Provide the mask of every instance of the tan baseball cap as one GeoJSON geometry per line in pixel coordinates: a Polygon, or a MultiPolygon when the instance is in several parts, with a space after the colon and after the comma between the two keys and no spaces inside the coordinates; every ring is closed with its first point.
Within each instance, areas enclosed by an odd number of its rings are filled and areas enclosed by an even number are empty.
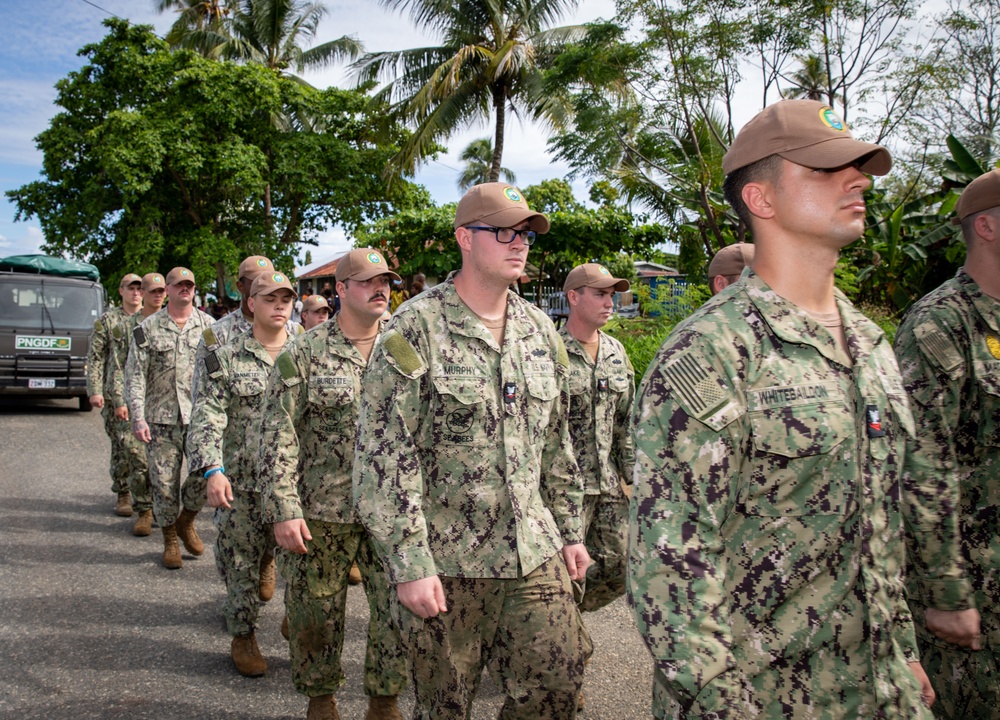
{"type": "Polygon", "coordinates": [[[163,276],[155,272],[153,273],[148,273],[142,277],[142,291],[148,291],[157,288],[165,288],[165,281],[163,276]]]}
{"type": "Polygon", "coordinates": [[[1000,169],[993,169],[977,178],[968,184],[963,191],[955,207],[956,217],[951,219],[953,224],[959,224],[968,216],[1000,205],[1000,169]]]}
{"type": "Polygon", "coordinates": [[[616,291],[623,292],[630,289],[630,282],[625,279],[614,278],[604,266],[597,263],[586,263],[573,268],[567,277],[563,287],[563,293],[585,287],[591,287],[601,289],[613,287],[616,291]]]}
{"type": "Polygon", "coordinates": [[[511,185],[496,182],[475,185],[465,194],[458,204],[454,224],[455,228],[483,223],[493,227],[513,227],[525,221],[529,221],[529,228],[537,233],[544,234],[549,231],[550,223],[544,214],[531,211],[521,192],[511,185]]]}
{"type": "Polygon", "coordinates": [[[741,129],[723,159],[723,170],[727,174],[775,154],[802,166],[818,169],[838,168],[862,159],[858,169],[867,174],[884,175],[891,169],[892,162],[889,152],[882,146],[855,140],[845,124],[830,106],[814,100],[783,100],[766,107],[741,129]]]}
{"type": "Polygon", "coordinates": [[[381,253],[371,248],[361,248],[350,251],[337,262],[335,277],[338,282],[348,279],[363,281],[384,274],[388,275],[393,279],[398,281],[402,278],[391,269],[381,253]]]}
{"type": "Polygon", "coordinates": [[[187,281],[195,283],[194,273],[185,267],[175,267],[166,275],[166,284],[171,285],[179,283],[183,281],[187,281]]]}
{"type": "Polygon", "coordinates": [[[242,279],[246,278],[252,281],[258,274],[267,271],[272,272],[275,270],[273,264],[267,257],[261,256],[250,256],[243,260],[239,267],[237,278],[242,279]]]}
{"type": "Polygon", "coordinates": [[[281,272],[260,272],[253,281],[250,288],[250,297],[258,294],[265,295],[269,295],[281,289],[286,289],[290,291],[297,297],[297,293],[286,275],[281,272]]]}
{"type": "Polygon", "coordinates": [[[304,301],[302,311],[320,311],[324,310],[328,312],[333,312],[325,297],[318,294],[311,295],[304,301]]]}
{"type": "Polygon", "coordinates": [[[139,283],[142,284],[143,278],[133,273],[126,273],[122,278],[120,282],[119,288],[121,289],[135,283],[139,283]]]}
{"type": "Polygon", "coordinates": [[[736,243],[723,248],[715,254],[708,266],[708,278],[710,279],[720,275],[724,276],[739,275],[744,268],[752,264],[755,248],[753,244],[747,243],[736,243]]]}

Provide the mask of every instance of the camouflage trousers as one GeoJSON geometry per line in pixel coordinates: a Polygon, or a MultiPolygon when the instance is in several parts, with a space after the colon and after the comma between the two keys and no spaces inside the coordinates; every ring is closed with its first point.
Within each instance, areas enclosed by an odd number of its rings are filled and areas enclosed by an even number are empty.
{"type": "Polygon", "coordinates": [[[111,461],[112,493],[131,491],[133,508],[137,513],[152,509],[152,495],[149,487],[146,446],[132,434],[130,421],[116,420],[113,409],[106,405],[102,411],[106,431],[111,441],[111,461]]]}
{"type": "Polygon", "coordinates": [[[499,715],[500,720],[570,720],[576,716],[576,700],[583,683],[584,663],[592,653],[592,644],[573,598],[570,578],[560,555],[556,555],[523,579],[486,579],[441,577],[448,613],[424,620],[402,606],[393,592],[393,613],[411,664],[416,699],[413,720],[467,720],[485,665],[493,678],[507,696],[499,715]]]}
{"type": "Polygon", "coordinates": [[[617,497],[609,495],[588,495],[584,496],[581,518],[586,547],[591,559],[584,582],[574,584],[574,595],[581,611],[596,611],[624,595],[626,587],[628,524],[628,500],[622,493],[617,497]]]}
{"type": "Polygon", "coordinates": [[[259,594],[260,566],[262,556],[274,552],[275,544],[272,527],[263,520],[263,503],[260,493],[234,488],[233,492],[234,498],[229,509],[216,508],[213,520],[218,532],[215,550],[216,566],[225,583],[227,594],[222,608],[230,636],[241,636],[256,630],[260,604],[259,594]]]}
{"type": "Polygon", "coordinates": [[[162,527],[174,524],[182,507],[197,513],[206,503],[207,482],[199,473],[190,474],[182,486],[181,477],[184,454],[184,445],[188,426],[184,424],[150,424],[151,439],[147,446],[147,458],[149,470],[149,484],[152,492],[154,516],[162,527]]]}
{"type": "Polygon", "coordinates": [[[397,696],[407,684],[407,667],[396,627],[390,620],[388,578],[366,532],[360,524],[331,523],[310,519],[307,523],[312,537],[305,556],[279,550],[279,566],[286,583],[286,610],[288,618],[290,655],[294,687],[299,693],[312,697],[335,693],[345,682],[341,664],[349,574],[352,564],[357,563],[362,576],[362,586],[367,596],[370,611],[364,674],[364,690],[367,696],[397,696]]]}
{"type": "MultiPolygon", "coordinates": [[[[918,631],[918,642],[922,664],[937,695],[936,701],[932,707],[935,717],[944,720],[1000,720],[1000,648],[987,646],[978,651],[973,651],[941,641],[921,627],[918,631]]],[[[984,628],[990,623],[984,614],[984,628]]]]}

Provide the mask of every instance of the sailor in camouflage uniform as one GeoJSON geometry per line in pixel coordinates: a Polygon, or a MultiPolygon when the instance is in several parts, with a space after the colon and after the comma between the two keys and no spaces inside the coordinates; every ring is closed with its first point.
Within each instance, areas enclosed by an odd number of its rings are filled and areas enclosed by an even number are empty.
{"type": "Polygon", "coordinates": [[[135,436],[146,444],[155,515],[163,533],[164,543],[163,566],[169,569],[179,569],[182,565],[178,536],[192,555],[201,555],[204,549],[193,523],[205,500],[205,481],[199,474],[190,474],[182,487],[181,474],[185,441],[191,409],[191,386],[195,353],[202,331],[212,323],[211,317],[193,307],[195,283],[193,274],[188,268],[176,267],[166,275],[167,307],[143,321],[133,332],[125,373],[126,393],[135,436]]]}
{"type": "Polygon", "coordinates": [[[138,312],[142,300],[141,287],[142,279],[134,273],[126,273],[120,281],[119,292],[122,299],[122,306],[109,309],[94,323],[87,366],[88,395],[92,405],[101,409],[106,433],[111,443],[110,470],[112,481],[112,492],[116,494],[116,514],[123,517],[131,517],[133,510],[130,494],[130,472],[132,465],[129,461],[129,444],[139,444],[130,431],[127,409],[121,396],[112,397],[111,392],[114,385],[113,376],[116,367],[123,367],[127,355],[129,338],[126,329],[130,317],[138,312]]]}
{"type": "Polygon", "coordinates": [[[655,662],[653,712],[656,718],[755,718],[803,720],[929,718],[933,692],[918,661],[913,624],[904,598],[900,485],[905,442],[914,425],[892,350],[880,329],[858,312],[832,282],[840,248],[862,236],[868,174],[886,174],[892,162],[885,148],[854,140],[832,109],[817,102],[797,99],[768,106],[742,129],[724,158],[726,197],[752,232],[756,251],[752,269],[676,327],[656,356],[640,388],[635,424],[636,464],[630,512],[628,595],[637,625],[655,662]]]}
{"type": "MultiPolygon", "coordinates": [[[[193,383],[193,400],[196,401],[202,382],[204,371],[205,358],[209,352],[216,350],[226,343],[231,336],[248,332],[251,328],[254,316],[249,301],[251,285],[258,275],[265,272],[276,272],[272,262],[264,256],[249,256],[242,261],[238,269],[237,288],[241,295],[241,305],[218,321],[214,321],[211,327],[203,332],[197,349],[193,383]]],[[[293,322],[289,319],[285,328],[287,333],[292,336],[299,334],[302,330],[298,323],[293,322]]]]}
{"type": "Polygon", "coordinates": [[[1000,394],[1000,170],[995,169],[971,182],[955,207],[967,248],[967,258],[956,276],[917,302],[905,317],[896,337],[896,350],[917,427],[906,457],[904,480],[909,565],[908,598],[915,620],[922,661],[939,696],[935,714],[948,720],[1000,718],[1000,394]]]}
{"type": "Polygon", "coordinates": [[[345,681],[341,663],[349,569],[356,561],[370,608],[364,686],[369,702],[367,720],[401,720],[396,699],[406,683],[407,668],[396,631],[389,619],[389,585],[366,530],[357,522],[352,503],[351,476],[363,374],[372,348],[381,329],[380,319],[388,305],[390,278],[399,279],[379,252],[369,249],[355,249],[339,260],[335,275],[342,308],[335,317],[298,337],[278,361],[269,383],[264,406],[259,467],[261,485],[270,493],[264,507],[281,550],[279,566],[286,581],[286,606],[293,680],[296,690],[310,698],[307,718],[314,720],[338,718],[335,693],[345,681]]]}
{"type": "Polygon", "coordinates": [[[399,308],[374,353],[366,375],[354,472],[354,492],[361,518],[374,537],[395,586],[395,616],[411,662],[416,698],[414,719],[467,718],[485,665],[507,696],[499,717],[555,720],[574,717],[586,659],[592,649],[573,597],[571,580],[583,580],[589,561],[581,527],[583,487],[572,453],[567,421],[568,361],[565,348],[548,317],[508,289],[523,273],[529,244],[550,226],[546,216],[531,211],[518,190],[500,182],[476,185],[459,201],[454,230],[463,257],[462,270],[399,308]]]}
{"type": "Polygon", "coordinates": [[[226,584],[227,594],[223,609],[231,639],[231,657],[238,672],[253,677],[265,674],[267,666],[256,641],[255,632],[258,622],[259,602],[272,599],[275,579],[264,577],[261,566],[269,567],[275,540],[269,523],[264,520],[262,497],[255,473],[261,408],[267,381],[276,357],[294,338],[285,331],[296,296],[288,277],[273,271],[258,273],[249,290],[249,307],[255,312],[252,329],[232,336],[225,345],[206,354],[202,391],[193,406],[187,442],[187,465],[207,479],[207,503],[216,509],[215,522],[218,532],[216,546],[216,565],[226,584]]]}
{"type": "MultiPolygon", "coordinates": [[[[160,310],[164,304],[166,289],[164,277],[157,272],[144,274],[141,280],[142,304],[139,311],[128,317],[123,329],[125,338],[126,352],[121,355],[111,355],[114,366],[111,376],[109,394],[115,404],[120,403],[123,418],[128,421],[128,401],[125,384],[125,369],[127,361],[127,354],[135,328],[144,320],[160,310]]],[[[151,535],[152,529],[152,492],[149,485],[146,445],[136,438],[129,423],[127,448],[132,505],[137,517],[132,529],[133,535],[143,537],[151,535]]]]}

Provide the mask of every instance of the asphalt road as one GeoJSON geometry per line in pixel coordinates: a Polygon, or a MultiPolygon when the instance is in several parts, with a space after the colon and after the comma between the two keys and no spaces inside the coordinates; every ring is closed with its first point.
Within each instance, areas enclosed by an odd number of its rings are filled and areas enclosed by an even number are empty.
{"type": "MultiPolygon", "coordinates": [[[[77,412],[76,401],[23,401],[0,397],[0,718],[43,719],[271,720],[305,718],[307,701],[292,688],[287,648],[279,632],[283,612],[281,580],[273,601],[263,607],[258,641],[270,667],[265,678],[244,679],[230,666],[229,641],[221,614],[224,591],[209,547],[216,540],[209,509],[202,512],[196,525],[208,549],[200,559],[184,554],[184,569],[167,572],[159,563],[162,544],[157,528],[149,538],[135,538],[130,533],[132,521],[114,516],[107,466],[109,444],[98,412],[77,412]]],[[[622,599],[585,618],[597,648],[586,673],[584,720],[650,718],[651,662],[622,599]]],[[[342,718],[362,720],[367,704],[362,685],[367,606],[361,588],[350,589],[344,667],[348,680],[337,696],[342,718]]],[[[503,698],[485,677],[471,717],[475,720],[495,719],[503,698]]],[[[413,708],[411,691],[400,698],[404,716],[413,708]]]]}

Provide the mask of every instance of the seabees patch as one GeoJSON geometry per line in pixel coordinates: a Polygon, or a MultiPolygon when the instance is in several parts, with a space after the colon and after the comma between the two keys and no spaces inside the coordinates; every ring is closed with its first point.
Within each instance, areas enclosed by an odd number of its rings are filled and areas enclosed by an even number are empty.
{"type": "Polygon", "coordinates": [[[1000,338],[989,333],[986,337],[986,346],[993,358],[1000,360],[1000,338]]]}

